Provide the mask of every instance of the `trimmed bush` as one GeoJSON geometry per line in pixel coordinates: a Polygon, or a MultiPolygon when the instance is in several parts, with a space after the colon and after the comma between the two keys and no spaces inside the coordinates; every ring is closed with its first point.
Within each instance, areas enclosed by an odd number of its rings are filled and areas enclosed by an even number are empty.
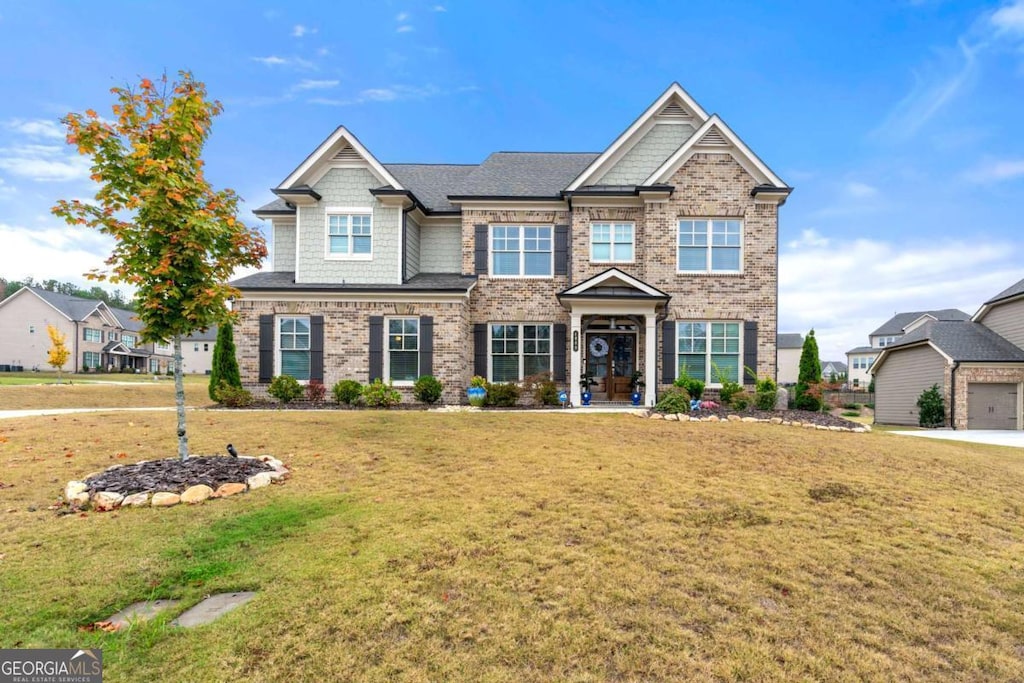
{"type": "Polygon", "coordinates": [[[917,406],[919,409],[919,425],[922,427],[940,427],[945,425],[945,414],[944,399],[940,390],[937,384],[933,384],[931,388],[924,391],[919,397],[917,401],[917,406]]]}
{"type": "Polygon", "coordinates": [[[820,359],[814,331],[812,328],[805,339],[802,349],[799,365],[798,381],[796,387],[795,406],[800,409],[812,411],[819,411],[822,407],[820,392],[814,392],[813,387],[820,384],[822,380],[820,359]]]}
{"type": "Polygon", "coordinates": [[[552,379],[549,373],[540,373],[526,378],[525,385],[531,393],[535,402],[540,405],[547,405],[556,406],[560,405],[558,398],[559,390],[557,385],[552,379]]]}
{"type": "Polygon", "coordinates": [[[312,380],[307,384],[305,393],[307,400],[312,403],[318,404],[323,402],[326,394],[326,388],[322,382],[318,380],[312,380]]]}
{"type": "Polygon", "coordinates": [[[666,413],[682,413],[686,414],[690,412],[690,395],[685,388],[677,386],[664,392],[655,406],[656,411],[666,413]]]}
{"type": "Polygon", "coordinates": [[[301,384],[293,377],[289,375],[280,375],[273,378],[268,389],[268,394],[276,399],[282,404],[286,404],[303,396],[304,390],[301,384]]]}
{"type": "Polygon", "coordinates": [[[731,406],[732,398],[737,394],[743,391],[743,386],[734,381],[723,381],[719,393],[720,399],[724,405],[731,406]]]}
{"type": "Polygon", "coordinates": [[[251,392],[243,388],[229,385],[226,381],[222,380],[214,395],[213,400],[227,407],[246,407],[250,406],[255,402],[251,392]]]}
{"type": "Polygon", "coordinates": [[[775,410],[777,386],[776,382],[770,377],[764,377],[756,381],[755,388],[754,403],[757,408],[761,410],[768,411],[775,410]]]}
{"type": "Polygon", "coordinates": [[[698,400],[702,398],[705,388],[705,383],[701,380],[693,378],[683,373],[674,381],[673,385],[678,388],[682,388],[687,393],[691,399],[698,400]]]}
{"type": "Polygon", "coordinates": [[[486,385],[487,392],[485,400],[485,405],[499,407],[512,407],[517,404],[520,394],[520,387],[514,383],[497,383],[486,385]]]}
{"type": "Polygon", "coordinates": [[[209,394],[212,399],[217,400],[215,395],[219,389],[222,381],[231,386],[241,388],[240,373],[236,356],[236,350],[233,338],[233,329],[231,323],[224,323],[219,327],[213,353],[209,384],[209,394]]]}
{"type": "Polygon", "coordinates": [[[389,380],[388,384],[384,384],[381,379],[377,379],[363,389],[363,399],[367,406],[381,408],[389,408],[401,402],[401,396],[400,392],[393,388],[393,383],[389,380]]]}
{"type": "Polygon", "coordinates": [[[429,375],[419,377],[415,382],[413,393],[416,400],[429,404],[434,404],[440,399],[443,391],[443,384],[433,376],[429,375]]]}
{"type": "Polygon", "coordinates": [[[751,402],[751,396],[744,390],[732,396],[730,407],[735,410],[740,411],[746,410],[749,406],[751,402]]]}

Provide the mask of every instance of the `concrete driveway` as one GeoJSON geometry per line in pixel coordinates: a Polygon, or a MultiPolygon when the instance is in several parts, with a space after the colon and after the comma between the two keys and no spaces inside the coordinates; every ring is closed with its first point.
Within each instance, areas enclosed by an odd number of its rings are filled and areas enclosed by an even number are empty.
{"type": "Polygon", "coordinates": [[[1018,430],[943,430],[899,431],[894,431],[889,433],[905,436],[960,441],[964,442],[1024,448],[1024,431],[1018,430]]]}

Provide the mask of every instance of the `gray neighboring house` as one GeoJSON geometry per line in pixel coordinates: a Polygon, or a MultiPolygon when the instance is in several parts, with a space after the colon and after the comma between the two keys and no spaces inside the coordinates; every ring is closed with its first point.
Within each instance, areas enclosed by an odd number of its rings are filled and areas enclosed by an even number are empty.
{"type": "Polygon", "coordinates": [[[839,361],[821,361],[822,375],[823,380],[828,381],[834,375],[837,379],[847,374],[848,370],[846,363],[839,361]]]}
{"type": "Polygon", "coordinates": [[[872,369],[876,384],[875,421],[883,424],[918,425],[917,400],[921,393],[933,385],[939,385],[947,406],[946,425],[958,429],[1024,429],[1024,279],[984,303],[975,315],[966,320],[939,320],[931,318],[908,326],[909,331],[882,350],[872,369]]]}
{"type": "Polygon", "coordinates": [[[777,338],[777,382],[781,385],[791,385],[797,383],[799,375],[799,361],[802,351],[804,340],[802,335],[798,333],[778,333],[777,338]]]}
{"type": "Polygon", "coordinates": [[[958,309],[938,309],[940,310],[904,312],[897,313],[875,330],[869,334],[869,345],[856,347],[847,351],[848,385],[855,390],[866,390],[870,385],[872,378],[871,369],[884,348],[895,343],[912,330],[930,320],[947,321],[968,321],[971,316],[967,313],[958,309]]]}

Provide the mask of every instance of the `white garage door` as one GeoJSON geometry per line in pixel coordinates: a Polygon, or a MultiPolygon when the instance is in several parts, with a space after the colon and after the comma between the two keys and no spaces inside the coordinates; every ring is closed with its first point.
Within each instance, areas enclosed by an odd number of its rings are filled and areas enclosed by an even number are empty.
{"type": "Polygon", "coordinates": [[[1018,385],[1005,383],[968,383],[968,429],[1017,429],[1018,385]]]}

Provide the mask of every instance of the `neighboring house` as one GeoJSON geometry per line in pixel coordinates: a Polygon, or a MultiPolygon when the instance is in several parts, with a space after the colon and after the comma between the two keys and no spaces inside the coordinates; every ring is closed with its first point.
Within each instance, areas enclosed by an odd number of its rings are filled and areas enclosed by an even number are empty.
{"type": "Polygon", "coordinates": [[[964,321],[970,319],[970,315],[958,309],[940,309],[940,310],[897,313],[869,335],[869,345],[856,347],[847,351],[848,383],[851,388],[866,390],[870,385],[872,378],[871,369],[884,348],[895,343],[908,333],[928,321],[964,321]]]}
{"type": "Polygon", "coordinates": [[[23,287],[0,303],[0,328],[5,332],[0,337],[0,368],[50,369],[47,359],[51,345],[46,326],[52,325],[65,335],[69,356],[64,371],[75,372],[98,369],[118,371],[127,368],[143,372],[164,372],[170,359],[170,353],[155,352],[153,345],[141,343],[141,324],[132,311],[110,307],[105,302],[66,295],[34,287],[23,287]]]}
{"type": "Polygon", "coordinates": [[[799,362],[804,341],[803,336],[798,333],[778,333],[777,338],[777,384],[782,385],[789,385],[797,383],[799,375],[799,362]]]}
{"type": "Polygon", "coordinates": [[[182,372],[188,374],[209,374],[212,368],[212,358],[218,330],[216,325],[203,332],[196,332],[182,339],[182,372]]]}
{"type": "Polygon", "coordinates": [[[988,300],[969,320],[945,320],[932,318],[907,327],[906,334],[882,350],[873,368],[876,386],[875,419],[878,423],[913,425],[918,423],[917,400],[921,393],[933,385],[939,385],[947,408],[947,425],[957,429],[1024,429],[1024,319],[1024,279],[988,300]]]}
{"type": "Polygon", "coordinates": [[[594,400],[627,400],[634,372],[644,381],[643,404],[653,405],[658,390],[672,383],[681,368],[717,387],[722,378],[752,384],[744,365],[773,378],[776,372],[778,210],[792,190],[755,155],[717,115],[709,114],[675,83],[601,153],[495,152],[479,164],[383,164],[344,127],[339,127],[272,191],[279,197],[254,213],[271,222],[272,252],[270,270],[238,280],[236,340],[244,384],[263,392],[273,376],[286,373],[304,381],[392,380],[406,395],[417,376],[432,374],[445,384],[445,402],[460,402],[473,374],[495,382],[516,382],[546,372],[580,405],[579,376],[588,371],[595,377],[594,400]]]}
{"type": "Polygon", "coordinates": [[[848,370],[847,364],[839,361],[821,361],[822,375],[822,379],[825,381],[830,381],[832,377],[839,379],[846,375],[848,370]]]}

